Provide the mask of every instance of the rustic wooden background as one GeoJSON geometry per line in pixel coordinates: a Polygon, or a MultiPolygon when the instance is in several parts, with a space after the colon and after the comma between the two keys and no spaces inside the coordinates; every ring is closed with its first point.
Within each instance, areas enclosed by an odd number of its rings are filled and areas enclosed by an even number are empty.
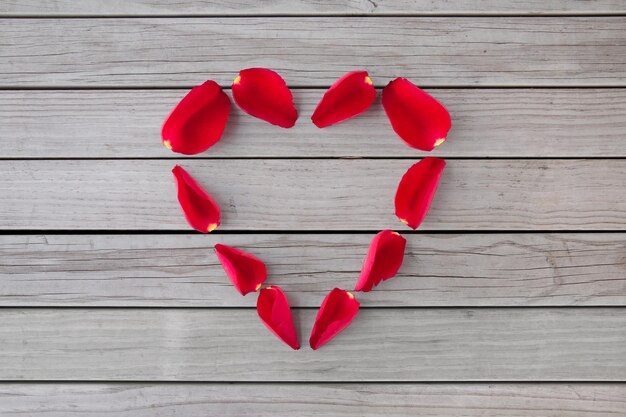
{"type": "Polygon", "coordinates": [[[0,15],[0,416],[334,416],[625,416],[626,407],[626,0],[328,1],[196,1],[1,0],[0,15]],[[320,132],[307,120],[324,89],[346,70],[367,69],[379,88],[396,76],[405,76],[432,92],[450,109],[454,123],[448,142],[432,153],[449,161],[438,193],[422,229],[410,233],[394,218],[392,200],[400,175],[424,154],[406,147],[392,131],[378,103],[363,116],[320,132]],[[256,318],[254,294],[243,298],[233,290],[210,248],[218,241],[242,247],[267,260],[271,283],[283,286],[292,302],[301,340],[305,346],[317,308],[329,288],[353,286],[370,239],[381,228],[396,228],[408,237],[408,255],[399,277],[360,297],[363,308],[352,326],[320,351],[291,351],[275,339],[256,318]],[[280,72],[293,89],[300,117],[295,129],[281,130],[234,110],[223,141],[203,155],[182,159],[160,145],[160,124],[187,89],[211,77],[227,87],[240,68],[266,66],[280,72]],[[170,169],[177,162],[200,179],[223,207],[223,227],[207,237],[190,231],[179,210],[170,169]]]}

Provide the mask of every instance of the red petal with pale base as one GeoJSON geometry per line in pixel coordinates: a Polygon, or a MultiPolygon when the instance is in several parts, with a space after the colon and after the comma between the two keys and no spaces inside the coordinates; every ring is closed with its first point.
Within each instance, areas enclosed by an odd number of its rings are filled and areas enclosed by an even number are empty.
{"type": "Polygon", "coordinates": [[[409,168],[400,181],[395,198],[395,208],[397,217],[404,223],[413,229],[417,228],[424,218],[428,210],[437,188],[440,177],[445,166],[445,161],[441,159],[432,157],[427,157],[409,168]]]}
{"type": "Polygon", "coordinates": [[[335,287],[326,297],[323,302],[317,315],[316,320],[310,338],[309,342],[312,349],[316,350],[328,342],[349,325],[357,314],[360,304],[355,298],[353,294],[347,291],[335,287]]]}
{"type": "Polygon", "coordinates": [[[411,147],[426,151],[430,151],[444,142],[451,127],[451,118],[445,107],[434,98],[404,78],[397,78],[389,83],[382,91],[382,104],[394,130],[400,137],[404,141],[411,147]]]}
{"type": "Polygon", "coordinates": [[[376,91],[371,80],[366,71],[354,71],[345,75],[335,82],[326,92],[316,108],[311,118],[312,122],[319,128],[323,128],[345,120],[361,113],[368,109],[373,102],[376,96],[376,91]]]}
{"type": "Polygon", "coordinates": [[[284,80],[274,71],[262,68],[249,68],[241,71],[232,83],[232,92],[234,100],[244,112],[278,126],[285,128],[293,127],[298,116],[293,101],[292,95],[284,80]]]}
{"type": "Polygon", "coordinates": [[[244,296],[248,293],[257,291],[266,279],[266,268],[264,263],[256,257],[239,249],[221,244],[216,244],[214,248],[217,256],[227,275],[237,290],[244,296]]]}
{"type": "Polygon", "coordinates": [[[162,140],[165,146],[175,152],[188,155],[196,154],[205,151],[219,140],[227,123],[231,104],[230,99],[214,81],[208,80],[204,84],[194,87],[177,105],[172,111],[164,123],[162,129],[162,140]]]}
{"type": "Polygon", "coordinates": [[[280,287],[274,286],[261,289],[258,297],[257,304],[257,312],[260,318],[270,331],[294,350],[298,350],[300,347],[293,322],[289,304],[287,299],[280,287]]]}
{"type": "Polygon", "coordinates": [[[385,230],[378,233],[374,238],[371,243],[358,280],[354,290],[368,292],[382,281],[391,278],[396,275],[403,262],[406,240],[399,233],[389,230],[385,230]]]}
{"type": "Polygon", "coordinates": [[[175,177],[178,193],[178,198],[181,208],[186,219],[190,226],[199,232],[206,233],[213,231],[220,223],[220,210],[218,206],[208,193],[181,167],[177,165],[171,170],[175,177]]]}

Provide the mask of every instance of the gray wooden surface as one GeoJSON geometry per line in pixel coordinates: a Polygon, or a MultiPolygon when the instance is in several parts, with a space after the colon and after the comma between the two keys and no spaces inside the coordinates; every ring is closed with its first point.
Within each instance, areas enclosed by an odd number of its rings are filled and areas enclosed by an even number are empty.
{"type": "Polygon", "coordinates": [[[368,0],[320,1],[133,1],[7,0],[0,2],[0,406],[1,416],[334,416],[624,416],[626,412],[626,52],[626,2],[622,0],[493,1],[368,0]],[[378,101],[362,116],[322,131],[310,124],[309,116],[325,88],[350,69],[367,69],[378,88],[400,75],[426,87],[450,109],[454,125],[447,142],[432,153],[449,161],[432,209],[419,232],[408,232],[393,215],[393,195],[402,172],[427,154],[408,148],[393,134],[378,101]],[[273,337],[256,318],[254,293],[241,298],[229,283],[211,248],[217,242],[243,247],[268,262],[269,282],[283,287],[291,300],[302,345],[306,347],[316,310],[328,289],[353,287],[372,234],[387,227],[402,231],[408,239],[406,260],[398,277],[359,297],[363,308],[352,326],[321,350],[292,352],[273,337]],[[228,87],[238,70],[254,65],[278,70],[292,88],[300,116],[296,128],[284,131],[247,116],[234,107],[223,141],[207,152],[189,159],[168,152],[160,143],[160,124],[187,88],[211,78],[228,87]],[[178,162],[198,178],[222,205],[223,225],[209,236],[193,233],[184,222],[176,201],[170,169],[178,162]]]}
{"type": "MultiPolygon", "coordinates": [[[[268,283],[281,286],[288,294],[292,306],[318,307],[330,287],[354,288],[372,235],[366,234],[327,234],[161,235],[54,235],[0,236],[0,258],[7,260],[0,267],[0,307],[38,306],[255,307],[255,296],[242,297],[231,285],[211,248],[217,243],[235,245],[256,255],[268,263],[268,283]]],[[[513,306],[589,306],[626,305],[626,233],[506,234],[406,234],[408,245],[404,263],[396,278],[358,297],[364,307],[513,306]]]]}
{"type": "Polygon", "coordinates": [[[193,86],[209,77],[228,86],[242,67],[269,67],[280,72],[290,86],[328,86],[347,71],[362,68],[371,72],[374,83],[379,87],[398,76],[409,77],[422,86],[626,86],[626,44],[624,40],[624,19],[620,17],[432,17],[424,18],[402,17],[297,17],[216,18],[16,19],[0,19],[0,39],[12,39],[0,51],[0,87],[140,87],[193,86]]]}
{"type": "MultiPolygon", "coordinates": [[[[280,342],[260,323],[255,309],[140,309],[136,310],[63,308],[59,309],[0,309],[0,366],[3,378],[13,380],[73,380],[138,381],[154,380],[189,381],[534,381],[621,381],[626,373],[626,316],[620,308],[555,308],[408,309],[386,308],[363,309],[347,329],[317,352],[308,348],[295,352],[280,342]]],[[[294,309],[293,313],[302,344],[306,346],[317,310],[313,309],[294,309]]]]}
{"type": "Polygon", "coordinates": [[[181,15],[267,15],[274,16],[283,14],[294,15],[384,15],[440,15],[453,14],[486,15],[526,14],[531,15],[554,14],[564,15],[577,14],[622,14],[626,12],[626,5],[623,0],[554,0],[547,2],[543,0],[506,1],[490,0],[475,0],[470,2],[463,0],[449,0],[437,2],[430,0],[342,0],[338,1],[324,0],[267,0],[261,1],[249,0],[227,1],[201,0],[184,1],[152,0],[133,0],[113,2],[104,2],[97,0],[82,0],[77,2],[70,0],[4,0],[0,5],[0,15],[9,16],[70,16],[97,15],[101,16],[142,15],[174,16],[181,15]]]}
{"type": "Polygon", "coordinates": [[[626,414],[626,398],[621,384],[570,383],[566,384],[422,384],[383,384],[379,383],[359,384],[210,384],[89,383],[25,384],[12,383],[0,387],[0,414],[5,415],[31,415],[43,417],[65,417],[79,412],[94,417],[108,417],[112,415],[127,417],[181,416],[192,417],[205,417],[210,414],[225,417],[295,415],[320,416],[337,415],[353,417],[379,417],[382,409],[388,417],[407,417],[411,416],[440,417],[458,416],[475,417],[612,417],[626,414]]]}
{"type": "MultiPolygon", "coordinates": [[[[102,160],[6,161],[0,164],[0,194],[4,195],[5,214],[0,218],[0,227],[5,229],[132,230],[189,230],[178,204],[171,168],[178,162],[200,181],[221,206],[222,222],[221,230],[358,230],[377,231],[387,227],[410,231],[395,217],[393,201],[400,178],[411,165],[420,159],[410,160],[346,159],[162,160],[102,160]]],[[[622,230],[626,220],[626,160],[532,160],[448,160],[430,211],[419,230],[622,230]]]]}
{"type": "MultiPolygon", "coordinates": [[[[562,157],[626,157],[626,89],[566,89],[440,89],[428,90],[448,107],[454,117],[448,143],[435,149],[431,154],[442,157],[528,157],[539,158],[562,157]]],[[[148,158],[181,158],[162,146],[155,146],[164,117],[187,90],[0,90],[0,117],[3,121],[0,138],[14,145],[0,148],[0,157],[5,158],[148,158]]],[[[380,104],[380,96],[364,115],[321,131],[310,122],[309,118],[323,93],[321,89],[307,90],[297,89],[293,95],[302,116],[297,123],[298,136],[294,138],[293,131],[280,129],[247,116],[234,105],[224,138],[208,151],[196,157],[396,157],[413,158],[426,154],[410,148],[396,138],[380,104]]]]}

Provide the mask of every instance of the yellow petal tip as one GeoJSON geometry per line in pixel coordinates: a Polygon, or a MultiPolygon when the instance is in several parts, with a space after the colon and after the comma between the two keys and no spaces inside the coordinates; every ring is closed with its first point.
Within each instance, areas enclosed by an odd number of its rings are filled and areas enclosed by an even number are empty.
{"type": "Polygon", "coordinates": [[[393,231],[392,234],[399,236],[401,235],[397,232],[393,231]]]}
{"type": "MultiPolygon", "coordinates": [[[[262,284],[260,283],[255,287],[255,291],[257,291],[261,288],[262,284]]],[[[270,286],[271,287],[266,287],[269,289],[272,287],[270,286]]]]}
{"type": "Polygon", "coordinates": [[[163,142],[164,146],[170,150],[172,149],[172,146],[169,140],[164,140],[163,142]]]}
{"type": "Polygon", "coordinates": [[[371,85],[373,85],[373,82],[369,76],[366,76],[365,79],[365,83],[371,85]]]}
{"type": "Polygon", "coordinates": [[[348,296],[349,297],[352,299],[354,299],[354,295],[350,292],[346,291],[346,293],[348,296]]]}
{"type": "Polygon", "coordinates": [[[211,225],[210,223],[207,229],[208,232],[211,232],[216,229],[218,225],[216,223],[212,223],[211,225]]]}
{"type": "Polygon", "coordinates": [[[445,139],[447,138],[439,138],[441,139],[437,139],[434,144],[434,147],[438,147],[440,145],[447,140],[445,139]]]}
{"type": "Polygon", "coordinates": [[[237,85],[239,84],[241,80],[241,76],[239,74],[233,81],[233,85],[237,85]]]}
{"type": "Polygon", "coordinates": [[[408,225],[408,220],[401,218],[399,218],[400,221],[405,224],[408,225]]]}

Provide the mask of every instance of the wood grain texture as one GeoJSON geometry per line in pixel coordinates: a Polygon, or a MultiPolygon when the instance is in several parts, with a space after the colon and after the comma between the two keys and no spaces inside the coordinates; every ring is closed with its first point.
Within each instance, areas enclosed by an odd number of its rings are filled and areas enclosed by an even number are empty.
{"type": "Polygon", "coordinates": [[[58,417],[71,415],[110,416],[347,416],[590,417],[626,415],[626,58],[626,3],[622,0],[571,1],[353,0],[186,1],[0,0],[0,189],[0,415],[58,417]],[[356,293],[363,307],[352,326],[321,350],[292,352],[265,329],[255,312],[256,293],[241,298],[232,288],[211,249],[216,242],[239,246],[268,262],[270,283],[283,286],[291,302],[298,332],[305,347],[321,299],[334,285],[352,289],[373,233],[383,228],[404,229],[393,214],[393,195],[400,176],[422,153],[409,149],[393,134],[379,104],[357,119],[319,133],[308,119],[324,88],[351,69],[367,69],[378,87],[401,75],[427,88],[450,109],[454,123],[448,142],[432,154],[449,159],[442,185],[420,233],[408,233],[407,257],[398,277],[367,294],[356,293]],[[227,88],[241,67],[270,67],[280,72],[294,91],[301,119],[294,130],[277,129],[234,110],[223,141],[198,159],[184,159],[159,146],[161,121],[189,87],[211,77],[227,88]],[[224,226],[209,236],[191,232],[178,209],[170,168],[181,162],[221,203],[224,226]],[[119,234],[89,234],[91,230],[124,231],[119,234]],[[181,234],[134,232],[184,230],[181,234]]]}
{"type": "Polygon", "coordinates": [[[318,0],[283,0],[259,1],[249,0],[229,1],[197,0],[180,2],[163,0],[137,0],[117,2],[92,0],[82,0],[78,2],[69,0],[4,0],[0,5],[0,16],[76,16],[95,15],[104,16],[137,15],[177,16],[184,15],[226,15],[235,16],[258,15],[374,15],[439,15],[454,14],[487,15],[492,14],[503,15],[510,14],[537,15],[548,14],[571,15],[590,13],[599,14],[622,14],[626,12],[626,6],[622,0],[588,0],[584,1],[566,0],[552,0],[548,2],[541,0],[507,1],[489,0],[480,0],[469,2],[461,0],[434,1],[428,0],[344,0],[340,1],[318,0]]]}
{"type": "MultiPolygon", "coordinates": [[[[626,89],[540,89],[534,90],[506,89],[437,89],[428,91],[446,105],[454,121],[447,143],[433,151],[432,155],[450,157],[626,157],[626,89]]],[[[0,137],[3,143],[11,144],[0,149],[0,158],[39,158],[54,157],[105,158],[182,157],[159,145],[161,125],[168,113],[185,94],[186,90],[34,91],[0,91],[0,118],[3,122],[0,137]]],[[[301,116],[294,129],[280,129],[244,114],[237,106],[233,106],[227,129],[221,141],[202,156],[214,158],[227,157],[412,157],[425,154],[407,146],[395,135],[383,110],[379,97],[371,108],[362,116],[321,131],[310,122],[310,116],[325,90],[296,90],[293,95],[301,116]]]]}
{"type": "Polygon", "coordinates": [[[5,19],[0,22],[0,39],[11,40],[0,45],[0,87],[61,87],[132,86],[153,87],[194,85],[210,77],[227,86],[242,67],[267,66],[281,73],[290,86],[327,86],[350,69],[368,69],[377,86],[383,86],[392,78],[404,76],[423,86],[626,86],[626,45],[623,28],[626,24],[625,17],[470,18],[466,17],[420,18],[371,18],[363,17],[341,18],[233,18],[55,19],[5,19]]]}
{"type": "MultiPolygon", "coordinates": [[[[5,209],[0,215],[0,229],[133,230],[189,230],[178,205],[171,169],[178,161],[206,188],[221,206],[222,224],[219,230],[359,230],[378,231],[385,228],[408,230],[394,215],[394,196],[399,179],[415,161],[379,160],[179,160],[106,161],[71,160],[67,161],[5,161],[0,166],[0,191],[5,209]]],[[[421,230],[626,230],[626,160],[448,160],[439,188],[421,230]]]]}
{"type": "MultiPolygon", "coordinates": [[[[309,235],[304,234],[220,235],[76,235],[0,236],[0,306],[61,306],[254,307],[256,296],[241,297],[232,286],[212,250],[214,244],[222,243],[239,247],[260,257],[268,266],[268,284],[281,286],[289,295],[291,306],[318,307],[329,290],[334,287],[352,289],[356,283],[371,237],[367,234],[309,235]]],[[[432,306],[501,306],[626,305],[626,234],[571,234],[405,235],[408,241],[405,259],[397,277],[380,285],[373,292],[358,294],[362,305],[367,307],[432,306]]]]}
{"type": "Polygon", "coordinates": [[[179,384],[175,383],[159,384],[118,383],[28,384],[0,384],[0,415],[24,415],[36,417],[65,417],[69,415],[88,415],[92,417],[165,417],[183,416],[190,417],[220,416],[225,417],[255,416],[259,417],[292,416],[328,416],[367,417],[406,417],[419,415],[425,417],[448,417],[454,415],[471,417],[613,417],[626,414],[626,384],[601,384],[470,384],[288,384],[179,384]]]}
{"type": "MultiPolygon", "coordinates": [[[[0,309],[0,379],[5,380],[226,381],[520,381],[623,381],[626,377],[626,318],[622,309],[600,308],[585,309],[575,308],[485,309],[362,309],[351,326],[317,352],[307,348],[295,352],[274,337],[259,320],[255,309],[0,309]]],[[[302,344],[306,345],[317,311],[295,309],[294,316],[302,344]]]]}

